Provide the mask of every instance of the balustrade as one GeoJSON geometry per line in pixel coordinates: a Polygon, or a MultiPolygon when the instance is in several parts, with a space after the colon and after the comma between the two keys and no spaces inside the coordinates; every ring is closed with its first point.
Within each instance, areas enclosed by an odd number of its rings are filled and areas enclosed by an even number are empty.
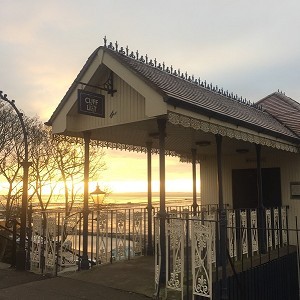
{"type": "MultiPolygon", "coordinates": [[[[219,257],[219,219],[217,206],[198,206],[197,216],[193,216],[192,207],[176,207],[168,208],[168,217],[166,223],[166,290],[178,291],[182,295],[190,293],[196,296],[212,297],[213,282],[220,277],[218,270],[220,262],[219,257]],[[189,286],[183,282],[194,282],[189,286]]],[[[90,266],[103,264],[126,259],[131,259],[141,255],[147,255],[147,228],[147,210],[143,209],[97,210],[89,212],[88,241],[88,253],[90,266]]],[[[65,216],[64,212],[60,211],[33,212],[32,223],[31,256],[31,269],[40,272],[50,272],[55,274],[70,268],[79,269],[82,252],[82,212],[76,212],[69,216],[65,216]]],[[[244,209],[238,210],[226,209],[228,258],[234,262],[261,255],[260,250],[258,231],[258,213],[256,209],[244,209]]],[[[287,207],[265,209],[264,222],[265,226],[264,230],[267,252],[288,246],[289,234],[287,215],[287,207]]],[[[154,219],[152,231],[154,235],[155,263],[155,286],[159,290],[161,269],[159,218],[155,218],[157,211],[154,210],[153,215],[154,219]]]]}

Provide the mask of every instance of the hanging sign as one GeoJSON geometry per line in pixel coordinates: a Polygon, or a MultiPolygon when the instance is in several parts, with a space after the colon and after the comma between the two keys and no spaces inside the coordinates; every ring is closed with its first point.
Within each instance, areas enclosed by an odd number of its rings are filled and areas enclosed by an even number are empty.
{"type": "Polygon", "coordinates": [[[78,90],[78,113],[80,114],[84,114],[98,117],[105,118],[105,99],[104,95],[102,95],[82,90],[78,90]]]}

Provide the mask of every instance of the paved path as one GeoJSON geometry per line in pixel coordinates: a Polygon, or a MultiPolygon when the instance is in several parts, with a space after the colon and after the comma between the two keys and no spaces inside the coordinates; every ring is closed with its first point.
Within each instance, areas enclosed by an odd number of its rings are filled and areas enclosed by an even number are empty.
{"type": "Polygon", "coordinates": [[[128,261],[113,263],[115,264],[94,267],[90,270],[64,273],[57,277],[52,278],[27,272],[16,271],[8,268],[4,265],[0,265],[0,299],[19,300],[28,299],[33,300],[37,299],[42,300],[78,299],[129,300],[144,300],[152,298],[154,291],[154,262],[153,257],[143,257],[128,261]]]}

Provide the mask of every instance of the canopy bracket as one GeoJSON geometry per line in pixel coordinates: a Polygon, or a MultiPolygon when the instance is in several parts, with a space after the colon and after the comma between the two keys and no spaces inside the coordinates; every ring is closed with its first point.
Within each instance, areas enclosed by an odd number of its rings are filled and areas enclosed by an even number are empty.
{"type": "Polygon", "coordinates": [[[75,81],[76,83],[81,84],[86,86],[96,88],[105,91],[113,97],[114,93],[118,91],[112,87],[114,82],[113,77],[113,72],[111,71],[107,80],[103,85],[104,86],[99,86],[93,85],[79,81],[75,81]]]}

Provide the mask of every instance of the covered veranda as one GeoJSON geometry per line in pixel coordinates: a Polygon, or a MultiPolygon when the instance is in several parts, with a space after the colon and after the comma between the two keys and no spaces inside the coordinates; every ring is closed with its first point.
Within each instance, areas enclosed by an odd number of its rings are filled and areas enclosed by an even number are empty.
{"type": "MultiPolygon", "coordinates": [[[[201,205],[217,203],[219,209],[221,257],[222,265],[225,266],[226,256],[226,216],[225,204],[238,208],[243,208],[243,200],[233,198],[234,184],[232,174],[233,169],[256,169],[255,186],[257,197],[253,202],[258,210],[258,227],[264,227],[264,207],[263,192],[262,168],[280,168],[291,159],[299,160],[299,136],[260,107],[224,90],[188,75],[149,58],[115,44],[109,43],[104,39],[104,45],[93,52],[47,123],[52,126],[53,133],[85,138],[85,165],[83,227],[83,255],[81,265],[82,269],[89,269],[87,249],[87,229],[89,209],[88,204],[89,192],[88,188],[89,176],[89,145],[91,140],[97,141],[100,146],[129,151],[143,152],[147,155],[148,167],[148,214],[152,216],[151,193],[151,155],[155,153],[159,154],[160,176],[160,206],[159,210],[160,228],[160,243],[161,251],[160,280],[165,281],[166,250],[165,221],[167,217],[165,181],[166,176],[165,159],[166,155],[177,156],[183,161],[192,163],[193,189],[193,214],[197,216],[197,183],[196,164],[200,162],[201,174],[201,205]]],[[[282,187],[280,198],[275,204],[280,206],[286,204],[284,199],[289,189],[282,187]]],[[[260,251],[264,252],[265,242],[262,242],[260,251]]],[[[264,239],[264,235],[259,232],[259,239],[264,239]]],[[[286,164],[281,173],[290,167],[286,164]]],[[[279,175],[280,185],[282,181],[279,175]]]]}

